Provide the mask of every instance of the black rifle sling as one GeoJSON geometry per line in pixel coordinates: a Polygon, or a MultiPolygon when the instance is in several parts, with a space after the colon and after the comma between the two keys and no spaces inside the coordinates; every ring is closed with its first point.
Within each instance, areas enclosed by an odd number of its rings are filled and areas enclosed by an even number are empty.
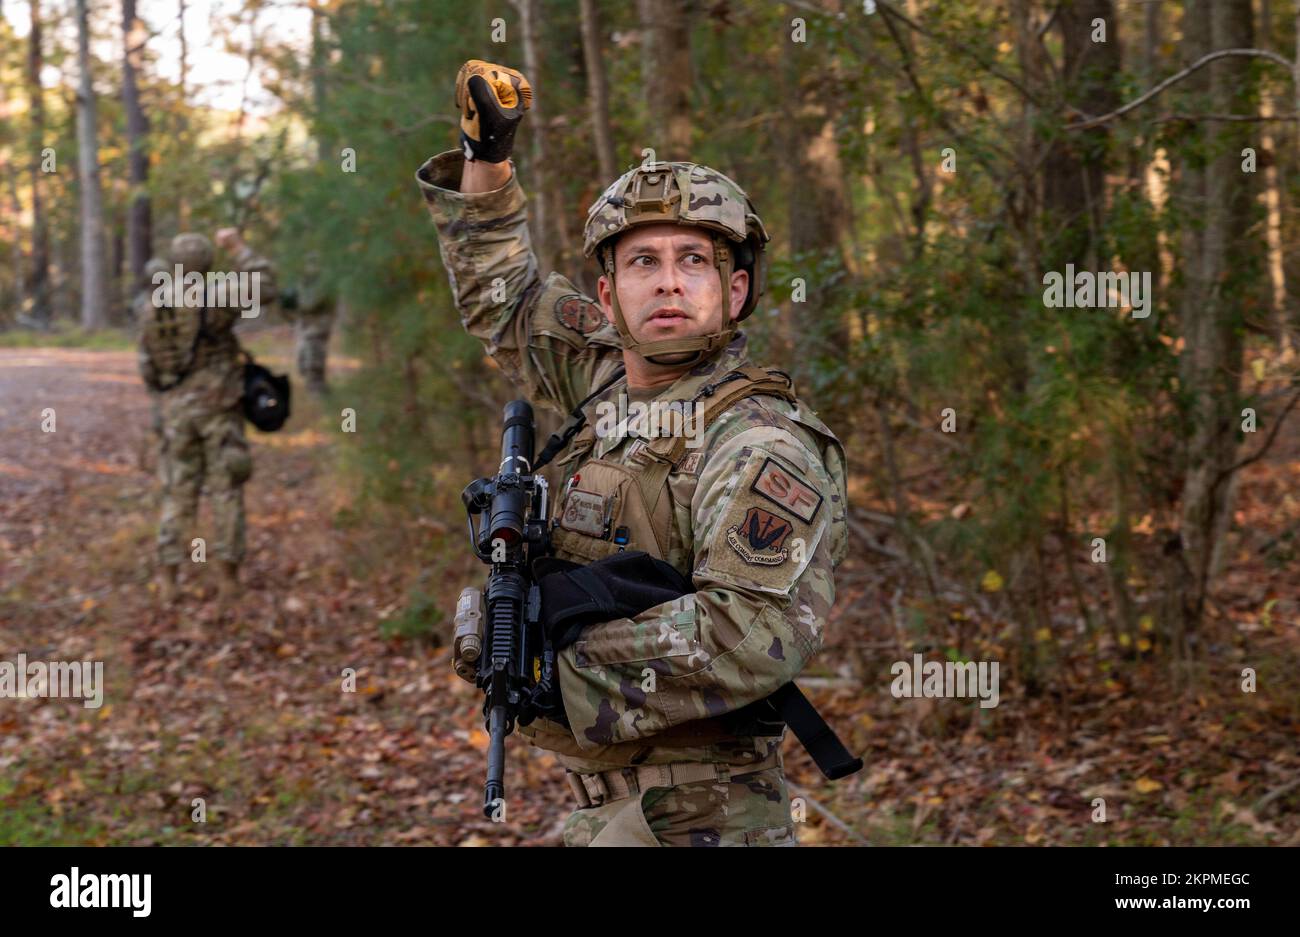
{"type": "Polygon", "coordinates": [[[564,425],[549,437],[546,445],[533,466],[534,473],[550,462],[572,439],[586,423],[586,416],[583,408],[589,403],[625,377],[625,369],[620,366],[612,378],[578,404],[571,412],[564,425]]]}
{"type": "Polygon", "coordinates": [[[852,757],[833,730],[793,681],[782,686],[769,697],[770,702],[812,757],[826,778],[834,781],[863,769],[862,759],[852,757]]]}

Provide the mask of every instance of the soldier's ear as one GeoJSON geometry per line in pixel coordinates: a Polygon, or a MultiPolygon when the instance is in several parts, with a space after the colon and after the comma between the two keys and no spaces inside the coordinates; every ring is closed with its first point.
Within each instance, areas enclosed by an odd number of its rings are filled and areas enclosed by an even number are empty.
{"type": "Polygon", "coordinates": [[[736,320],[740,314],[748,294],[749,275],[748,271],[742,269],[733,272],[731,276],[730,307],[730,320],[736,320]]]}
{"type": "Polygon", "coordinates": [[[608,323],[614,324],[613,310],[612,305],[612,298],[608,278],[606,275],[601,275],[597,282],[597,290],[599,303],[603,313],[604,317],[608,323]]]}

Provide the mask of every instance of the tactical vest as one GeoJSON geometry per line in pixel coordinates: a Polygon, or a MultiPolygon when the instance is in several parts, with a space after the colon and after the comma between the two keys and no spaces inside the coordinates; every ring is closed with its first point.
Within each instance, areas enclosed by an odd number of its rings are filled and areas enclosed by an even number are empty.
{"type": "MultiPolygon", "coordinates": [[[[633,441],[637,449],[626,466],[610,458],[586,459],[598,440],[595,428],[588,422],[573,440],[568,452],[556,462],[570,479],[557,502],[551,526],[552,544],[558,557],[588,563],[625,549],[642,551],[665,560],[672,523],[672,500],[668,493],[670,473],[699,450],[688,453],[684,434],[633,441]]],[[[643,740],[620,743],[601,749],[599,760],[623,760],[650,746],[702,745],[744,736],[781,734],[782,726],[762,725],[744,710],[714,718],[695,720],[669,728],[643,740]]],[[[796,404],[792,379],[783,371],[746,365],[727,373],[700,390],[690,404],[693,415],[695,401],[704,402],[703,419],[705,430],[738,401],[751,396],[772,395],[796,404]]],[[[567,730],[544,725],[530,732],[547,749],[575,757],[590,758],[593,752],[580,748],[567,730]]],[[[821,426],[798,421],[823,442],[833,444],[837,459],[841,458],[838,440],[821,426]]],[[[836,467],[827,465],[834,480],[836,467]]]]}
{"type": "MultiPolygon", "coordinates": [[[[589,422],[575,438],[567,455],[556,463],[571,473],[556,508],[551,531],[552,543],[559,557],[584,562],[595,561],[625,549],[641,550],[658,559],[667,559],[669,531],[672,525],[671,499],[667,494],[669,474],[687,458],[687,437],[681,434],[634,441],[635,451],[625,465],[611,458],[586,459],[598,440],[595,428],[589,422]]],[[[749,396],[775,395],[792,403],[796,401],[791,379],[782,371],[746,365],[705,386],[687,406],[692,415],[696,401],[704,402],[703,427],[696,428],[701,434],[736,402],[749,396]]]]}

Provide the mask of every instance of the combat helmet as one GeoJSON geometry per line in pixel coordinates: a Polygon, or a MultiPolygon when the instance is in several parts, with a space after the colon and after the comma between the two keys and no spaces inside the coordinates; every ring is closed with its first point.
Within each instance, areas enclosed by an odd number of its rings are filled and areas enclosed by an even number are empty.
{"type": "Polygon", "coordinates": [[[171,268],[165,259],[155,256],[147,261],[140,274],[140,289],[147,290],[153,288],[156,275],[160,273],[171,274],[171,268]]]}
{"type": "Polygon", "coordinates": [[[197,233],[182,233],[175,236],[170,243],[167,258],[172,264],[179,264],[188,271],[206,272],[211,268],[214,257],[214,248],[212,242],[204,235],[197,233]]]}
{"type": "Polygon", "coordinates": [[[584,229],[584,257],[595,257],[609,281],[615,324],[625,348],[653,361],[655,356],[692,352],[693,356],[680,364],[696,364],[728,345],[740,322],[751,314],[764,290],[767,265],[764,246],[770,238],[745,191],[728,177],[706,166],[689,162],[646,162],[622,175],[598,197],[589,210],[584,229]],[[730,293],[731,274],[738,268],[749,271],[748,295],[738,317],[732,321],[725,306],[719,333],[639,343],[632,337],[622,313],[614,286],[615,269],[612,239],[634,227],[668,222],[707,229],[714,246],[714,265],[720,277],[724,304],[730,293]]]}

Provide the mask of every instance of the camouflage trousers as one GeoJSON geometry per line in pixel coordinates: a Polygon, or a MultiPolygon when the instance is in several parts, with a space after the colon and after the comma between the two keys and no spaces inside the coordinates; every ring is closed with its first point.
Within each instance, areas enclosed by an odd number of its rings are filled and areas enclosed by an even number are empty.
{"type": "Polygon", "coordinates": [[[296,319],[295,328],[297,368],[300,376],[312,392],[318,392],[324,389],[328,344],[334,318],[333,311],[300,316],[296,319]]]}
{"type": "Polygon", "coordinates": [[[190,537],[194,534],[200,491],[207,489],[216,533],[210,552],[220,560],[239,564],[245,554],[245,521],[242,486],[251,474],[251,459],[244,435],[244,417],[239,407],[214,410],[182,401],[163,400],[161,406],[162,427],[159,472],[162,488],[162,507],[157,542],[160,563],[168,565],[181,564],[190,554],[190,537]]]}
{"type": "Polygon", "coordinates": [[[622,799],[576,810],[567,820],[562,834],[565,846],[797,846],[790,801],[782,765],[711,781],[685,783],[670,787],[652,787],[622,799]]]}

